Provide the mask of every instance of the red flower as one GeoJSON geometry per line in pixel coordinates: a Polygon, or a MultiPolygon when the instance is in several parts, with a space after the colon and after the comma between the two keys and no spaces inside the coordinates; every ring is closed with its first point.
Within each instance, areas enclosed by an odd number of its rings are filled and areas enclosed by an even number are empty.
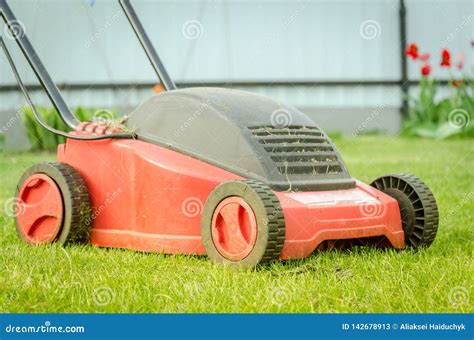
{"type": "Polygon", "coordinates": [[[405,54],[410,57],[414,60],[416,60],[418,57],[418,46],[414,43],[412,43],[408,45],[405,51],[405,54]]]}
{"type": "Polygon", "coordinates": [[[451,65],[451,55],[449,51],[450,50],[444,49],[442,51],[442,60],[440,65],[443,67],[450,67],[451,65]]]}
{"type": "Polygon", "coordinates": [[[423,77],[426,77],[430,75],[432,68],[429,64],[425,64],[421,69],[421,73],[423,77]]]}

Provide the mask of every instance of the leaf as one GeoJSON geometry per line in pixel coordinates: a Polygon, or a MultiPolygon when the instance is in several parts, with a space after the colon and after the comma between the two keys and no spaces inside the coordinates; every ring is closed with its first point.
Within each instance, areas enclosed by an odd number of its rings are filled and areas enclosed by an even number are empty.
{"type": "MultiPolygon", "coordinates": [[[[57,145],[56,135],[52,133],[47,130],[42,128],[41,136],[42,140],[43,148],[50,150],[55,149],[57,145]]],[[[55,118],[57,114],[55,110],[53,109],[45,109],[43,112],[43,119],[45,123],[52,127],[56,128],[57,124],[56,122],[56,118],[55,118]]]]}
{"type": "Polygon", "coordinates": [[[41,139],[40,138],[37,129],[38,124],[34,118],[33,113],[29,107],[26,106],[22,108],[22,121],[27,133],[27,136],[31,146],[31,150],[37,150],[42,149],[41,139]]]}
{"type": "Polygon", "coordinates": [[[455,135],[462,134],[462,129],[456,127],[449,123],[442,123],[438,128],[436,132],[436,138],[439,139],[445,139],[451,137],[455,135]]]}

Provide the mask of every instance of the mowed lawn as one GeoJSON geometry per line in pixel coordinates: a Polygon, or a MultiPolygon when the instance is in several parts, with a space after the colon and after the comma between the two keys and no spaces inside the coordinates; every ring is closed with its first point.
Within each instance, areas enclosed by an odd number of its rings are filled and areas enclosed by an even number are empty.
{"type": "MultiPolygon", "coordinates": [[[[90,246],[28,246],[22,243],[17,236],[13,221],[2,212],[0,231],[0,312],[172,312],[238,312],[302,312],[307,313],[346,312],[461,312],[474,312],[473,279],[474,141],[436,141],[382,137],[358,137],[360,138],[335,140],[353,176],[366,182],[386,173],[406,171],[421,177],[432,189],[437,199],[440,211],[440,226],[437,238],[429,249],[418,252],[360,248],[344,251],[320,252],[307,259],[274,264],[252,270],[235,270],[213,264],[205,257],[172,256],[115,249],[103,249],[90,246]]],[[[14,194],[14,188],[23,171],[33,163],[54,160],[54,155],[46,153],[2,153],[0,157],[0,170],[1,180],[0,201],[2,208],[14,194]]]]}

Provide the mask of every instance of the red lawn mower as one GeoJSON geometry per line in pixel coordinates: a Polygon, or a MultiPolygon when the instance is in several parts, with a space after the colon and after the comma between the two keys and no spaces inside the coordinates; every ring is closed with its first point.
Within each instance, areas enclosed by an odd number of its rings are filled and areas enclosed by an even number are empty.
{"type": "Polygon", "coordinates": [[[19,84],[39,123],[49,131],[67,137],[66,143],[58,146],[58,163],[39,163],[26,170],[17,186],[16,224],[20,237],[29,244],[88,242],[101,247],[114,247],[170,254],[208,255],[214,261],[236,266],[252,267],[262,263],[279,259],[295,259],[308,257],[317,249],[328,249],[370,244],[401,249],[407,247],[417,248],[429,246],[434,240],[438,226],[437,204],[430,190],[420,179],[408,174],[393,174],[380,177],[368,185],[353,179],[331,140],[311,119],[296,109],[260,95],[235,90],[203,87],[178,90],[170,78],[129,1],[119,0],[120,4],[166,91],[151,97],[130,114],[124,126],[114,127],[104,123],[79,122],[70,110],[23,31],[14,25],[16,18],[5,0],[0,0],[1,15],[50,99],[71,132],[67,133],[53,129],[43,122],[37,112],[2,39],[2,46],[19,84]]]}

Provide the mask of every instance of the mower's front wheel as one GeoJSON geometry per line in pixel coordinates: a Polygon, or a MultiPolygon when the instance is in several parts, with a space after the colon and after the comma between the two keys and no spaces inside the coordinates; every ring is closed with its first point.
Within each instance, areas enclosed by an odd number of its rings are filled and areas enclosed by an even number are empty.
{"type": "Polygon", "coordinates": [[[91,221],[91,206],[87,187],[78,172],[69,165],[62,163],[38,163],[27,169],[18,183],[16,199],[15,218],[18,233],[25,242],[32,244],[80,242],[87,242],[89,238],[89,229],[91,221]]]}
{"type": "Polygon", "coordinates": [[[370,185],[396,199],[399,206],[401,219],[405,237],[405,242],[408,247],[414,248],[427,247],[431,245],[435,238],[438,227],[438,210],[436,201],[431,191],[425,183],[420,179],[412,175],[404,173],[400,173],[383,176],[373,181],[370,185]]]}
{"type": "Polygon", "coordinates": [[[266,184],[254,180],[227,181],[216,187],[209,196],[204,206],[201,223],[202,229],[202,240],[209,258],[216,262],[238,267],[245,267],[250,268],[279,258],[285,239],[285,223],[283,213],[278,198],[266,184]]]}

